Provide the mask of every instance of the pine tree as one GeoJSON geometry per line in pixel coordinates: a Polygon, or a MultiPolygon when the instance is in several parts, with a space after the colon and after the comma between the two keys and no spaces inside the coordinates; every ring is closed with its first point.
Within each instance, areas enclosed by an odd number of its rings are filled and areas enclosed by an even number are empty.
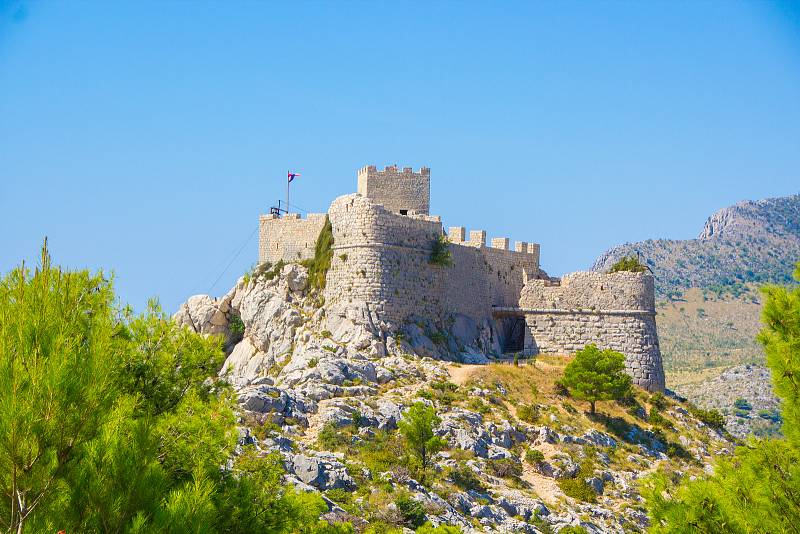
{"type": "Polygon", "coordinates": [[[561,384],[567,387],[571,396],[580,400],[590,401],[590,413],[595,415],[595,405],[597,401],[623,398],[629,394],[631,386],[631,378],[625,371],[625,358],[623,354],[608,349],[601,351],[593,343],[576,352],[574,359],[566,366],[561,384]]]}
{"type": "Polygon", "coordinates": [[[422,481],[424,482],[425,474],[430,464],[432,456],[444,448],[446,444],[444,439],[434,434],[434,429],[441,420],[436,414],[434,408],[421,402],[416,402],[407,410],[402,419],[398,424],[399,428],[411,451],[419,463],[422,481]]]}
{"type": "Polygon", "coordinates": [[[66,272],[52,266],[45,244],[41,266],[32,273],[23,266],[0,278],[0,492],[0,529],[10,532],[198,532],[345,533],[353,531],[349,524],[330,525],[317,518],[328,507],[318,494],[297,493],[283,483],[282,461],[275,456],[261,457],[246,449],[233,460],[238,435],[231,388],[215,379],[222,361],[221,339],[203,337],[170,321],[154,301],[140,317],[115,309],[112,286],[101,274],[91,275],[87,271],[66,272]]]}

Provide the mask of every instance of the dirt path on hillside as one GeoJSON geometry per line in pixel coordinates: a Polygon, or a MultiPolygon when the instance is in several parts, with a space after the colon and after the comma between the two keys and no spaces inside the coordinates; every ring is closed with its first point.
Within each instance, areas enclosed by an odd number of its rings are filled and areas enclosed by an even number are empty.
{"type": "Polygon", "coordinates": [[[452,382],[459,386],[463,385],[480,369],[485,367],[485,365],[475,364],[449,364],[445,366],[452,382]]]}

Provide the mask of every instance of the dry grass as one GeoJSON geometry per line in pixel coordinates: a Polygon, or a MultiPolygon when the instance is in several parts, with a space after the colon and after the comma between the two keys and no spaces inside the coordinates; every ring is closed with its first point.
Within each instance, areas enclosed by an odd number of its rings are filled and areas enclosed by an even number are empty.
{"type": "Polygon", "coordinates": [[[758,300],[759,296],[753,287],[749,292],[737,298],[730,297],[718,298],[699,289],[686,290],[681,300],[660,302],[657,308],[657,323],[663,360],[669,386],[675,384],[671,381],[673,373],[723,367],[745,363],[764,363],[763,353],[755,338],[760,328],[761,305],[758,300]]]}

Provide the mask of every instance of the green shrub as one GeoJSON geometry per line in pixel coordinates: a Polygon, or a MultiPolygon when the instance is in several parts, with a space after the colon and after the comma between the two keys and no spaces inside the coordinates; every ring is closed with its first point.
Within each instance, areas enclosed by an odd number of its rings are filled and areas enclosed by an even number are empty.
{"type": "Polygon", "coordinates": [[[405,526],[416,529],[420,527],[425,523],[426,519],[425,511],[421,503],[407,495],[404,494],[397,497],[395,503],[401,515],[402,515],[405,526]]]}
{"type": "Polygon", "coordinates": [[[462,530],[460,527],[452,525],[447,525],[445,524],[434,527],[429,521],[424,524],[416,530],[416,534],[462,534],[462,530]]]}
{"type": "Polygon", "coordinates": [[[319,361],[320,360],[316,357],[312,357],[309,361],[308,366],[309,368],[313,368],[317,366],[319,361]]]}
{"type": "Polygon", "coordinates": [[[760,418],[768,420],[776,423],[781,421],[781,413],[777,410],[769,410],[763,409],[758,411],[758,415],[760,418]]]}
{"type": "Polygon", "coordinates": [[[560,530],[558,534],[589,534],[588,530],[582,526],[574,526],[568,525],[560,530]]]}
{"type": "Polygon", "coordinates": [[[487,404],[477,397],[472,397],[469,401],[467,407],[471,410],[478,413],[485,414],[490,413],[491,409],[487,404]]]}
{"type": "Polygon", "coordinates": [[[431,383],[430,388],[441,391],[451,391],[453,392],[458,390],[458,385],[452,382],[444,380],[436,381],[431,383]]]}
{"type": "Polygon", "coordinates": [[[329,339],[332,338],[332,333],[328,330],[323,330],[320,335],[321,335],[321,337],[325,339],[329,339]]]}
{"type": "Polygon", "coordinates": [[[743,410],[748,411],[752,410],[752,406],[750,402],[743,398],[737,398],[733,405],[739,410],[743,410]]]}
{"type": "Polygon", "coordinates": [[[428,336],[435,344],[440,345],[447,345],[447,336],[441,332],[431,332],[428,336]]]}
{"type": "Polygon", "coordinates": [[[359,410],[355,410],[351,415],[351,423],[355,428],[359,427],[363,418],[362,414],[359,410]]]}
{"type": "Polygon", "coordinates": [[[539,408],[535,405],[523,404],[517,407],[517,415],[520,420],[530,423],[535,423],[539,418],[539,408]]]}
{"type": "Polygon", "coordinates": [[[433,240],[429,261],[430,264],[448,267],[453,265],[452,254],[449,247],[449,241],[446,236],[440,235],[435,239],[433,240]]]}
{"type": "Polygon", "coordinates": [[[488,459],[487,464],[491,473],[495,476],[502,478],[519,478],[522,474],[522,467],[519,461],[513,458],[499,458],[501,459],[489,460],[488,459]]]}
{"type": "Polygon", "coordinates": [[[326,276],[331,264],[332,254],[332,249],[334,242],[331,223],[327,215],[325,221],[316,242],[315,247],[315,254],[313,259],[301,261],[301,264],[308,268],[309,274],[309,282],[312,288],[320,291],[324,289],[326,284],[326,276]]]}
{"type": "Polygon", "coordinates": [[[336,450],[349,444],[350,442],[350,437],[344,429],[338,429],[333,422],[329,422],[321,429],[318,435],[318,443],[321,449],[328,450],[336,450]]]}
{"type": "Polygon", "coordinates": [[[459,466],[452,469],[449,474],[449,478],[455,486],[465,491],[471,490],[483,492],[486,488],[474,472],[473,470],[466,466],[459,466]]]}
{"type": "Polygon", "coordinates": [[[616,272],[645,272],[648,270],[646,266],[639,262],[638,258],[634,256],[624,256],[613,264],[609,272],[613,273],[616,272]]]}
{"type": "Polygon", "coordinates": [[[238,341],[242,339],[245,331],[245,326],[239,315],[232,312],[229,321],[229,329],[234,340],[238,341]]]}
{"type": "Polygon", "coordinates": [[[723,430],[725,427],[725,417],[716,409],[707,410],[694,406],[690,406],[689,409],[690,413],[699,420],[710,427],[719,430],[723,430]]]}
{"type": "Polygon", "coordinates": [[[567,478],[558,480],[559,488],[568,496],[580,501],[585,502],[592,503],[596,502],[596,494],[589,484],[582,478],[576,478],[572,479],[567,478]]]}
{"type": "Polygon", "coordinates": [[[325,492],[326,496],[338,504],[342,505],[352,503],[353,497],[353,493],[349,491],[342,488],[333,488],[335,489],[330,489],[325,492]]]}
{"type": "Polygon", "coordinates": [[[671,422],[666,418],[656,409],[651,409],[648,419],[649,423],[657,427],[666,428],[672,428],[673,426],[671,422]]]}
{"type": "Polygon", "coordinates": [[[664,394],[660,392],[657,392],[652,395],[650,399],[650,404],[659,411],[663,410],[667,408],[667,400],[664,394]]]}
{"type": "Polygon", "coordinates": [[[526,451],[525,458],[526,462],[530,464],[537,464],[542,462],[546,459],[544,455],[541,451],[531,448],[526,451]]]}

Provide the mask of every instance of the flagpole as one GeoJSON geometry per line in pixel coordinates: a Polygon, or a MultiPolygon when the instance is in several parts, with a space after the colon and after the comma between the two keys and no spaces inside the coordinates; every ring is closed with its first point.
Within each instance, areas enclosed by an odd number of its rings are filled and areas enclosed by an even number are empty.
{"type": "Polygon", "coordinates": [[[289,210],[289,192],[291,180],[290,171],[287,171],[287,185],[286,206],[286,212],[288,216],[289,210]]]}

